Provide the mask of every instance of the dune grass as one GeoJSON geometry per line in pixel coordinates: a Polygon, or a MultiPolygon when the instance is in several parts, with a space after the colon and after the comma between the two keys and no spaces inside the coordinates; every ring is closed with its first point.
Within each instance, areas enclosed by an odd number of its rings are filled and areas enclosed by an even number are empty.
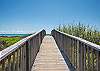
{"type": "Polygon", "coordinates": [[[1,50],[17,42],[22,38],[20,37],[0,37],[0,43],[1,41],[0,50],[1,50]]]}
{"type": "Polygon", "coordinates": [[[71,24],[67,25],[59,25],[56,29],[62,32],[70,34],[75,36],[78,37],[82,38],[89,41],[97,44],[100,45],[100,32],[93,26],[88,26],[90,25],[87,26],[80,23],[76,24],[71,25],[73,24],[69,25],[71,24]]]}

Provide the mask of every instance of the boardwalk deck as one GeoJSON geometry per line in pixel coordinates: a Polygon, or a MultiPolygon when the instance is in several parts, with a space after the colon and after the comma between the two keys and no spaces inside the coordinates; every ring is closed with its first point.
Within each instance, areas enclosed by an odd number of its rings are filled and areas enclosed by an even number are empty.
{"type": "Polygon", "coordinates": [[[40,50],[38,54],[32,67],[31,71],[70,71],[67,65],[64,60],[64,59],[59,50],[57,46],[53,37],[51,36],[45,36],[41,45],[40,50]]]}

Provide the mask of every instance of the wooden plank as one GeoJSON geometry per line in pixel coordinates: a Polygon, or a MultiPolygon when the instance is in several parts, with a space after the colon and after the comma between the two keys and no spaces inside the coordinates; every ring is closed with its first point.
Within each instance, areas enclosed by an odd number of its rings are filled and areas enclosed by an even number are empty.
{"type": "Polygon", "coordinates": [[[36,57],[35,61],[32,67],[31,71],[70,71],[67,65],[64,60],[64,59],[59,50],[55,42],[55,41],[52,36],[45,36],[43,40],[43,43],[41,45],[40,50],[37,56],[36,57]]]}

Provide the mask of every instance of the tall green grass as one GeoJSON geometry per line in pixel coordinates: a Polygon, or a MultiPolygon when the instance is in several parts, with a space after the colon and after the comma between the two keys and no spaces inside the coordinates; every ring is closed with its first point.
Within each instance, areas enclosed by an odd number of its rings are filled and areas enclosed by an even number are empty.
{"type": "Polygon", "coordinates": [[[20,37],[0,37],[0,42],[2,42],[2,47],[0,44],[0,50],[2,50],[13,44],[17,42],[22,38],[20,37]]]}
{"type": "Polygon", "coordinates": [[[69,25],[71,24],[67,25],[59,25],[56,29],[62,32],[70,34],[84,39],[97,44],[100,45],[100,32],[93,26],[86,25],[88,26],[81,24],[80,22],[77,24],[75,24],[71,25],[73,24],[69,25]]]}

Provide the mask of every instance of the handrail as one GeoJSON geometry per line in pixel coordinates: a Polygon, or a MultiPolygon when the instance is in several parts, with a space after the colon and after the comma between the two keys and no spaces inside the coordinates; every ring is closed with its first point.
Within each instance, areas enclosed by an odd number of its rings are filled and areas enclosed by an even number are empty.
{"type": "Polygon", "coordinates": [[[98,45],[86,40],[79,37],[74,36],[60,31],[53,29],[56,31],[60,33],[70,37],[82,42],[87,45],[88,45],[97,50],[100,51],[100,45],[98,45]]]}
{"type": "Polygon", "coordinates": [[[35,57],[39,50],[39,47],[42,42],[43,37],[47,34],[46,33],[44,29],[43,30],[29,36],[21,40],[5,49],[0,52],[1,53],[0,56],[0,68],[1,70],[0,71],[5,71],[7,68],[8,70],[7,71],[15,71],[15,70],[16,68],[17,70],[16,71],[20,70],[18,71],[26,71],[24,70],[29,71],[30,71],[31,68],[30,68],[34,61],[32,61],[36,58],[35,57]],[[21,61],[23,63],[18,63],[21,61]],[[22,64],[22,68],[21,66],[22,64]],[[26,63],[28,64],[25,64],[26,63]],[[23,66],[24,65],[26,66],[23,66]]]}
{"type": "Polygon", "coordinates": [[[0,60],[0,61],[8,55],[17,49],[21,47],[20,46],[30,39],[42,31],[38,31],[40,32],[36,32],[36,33],[29,36],[23,39],[12,45],[1,51],[0,60]]]}
{"type": "Polygon", "coordinates": [[[77,71],[100,71],[100,46],[96,44],[90,42],[81,38],[70,35],[66,33],[64,33],[54,29],[51,33],[55,40],[60,50],[64,57],[68,58],[70,62],[70,66],[75,67],[73,68],[77,71]]]}

